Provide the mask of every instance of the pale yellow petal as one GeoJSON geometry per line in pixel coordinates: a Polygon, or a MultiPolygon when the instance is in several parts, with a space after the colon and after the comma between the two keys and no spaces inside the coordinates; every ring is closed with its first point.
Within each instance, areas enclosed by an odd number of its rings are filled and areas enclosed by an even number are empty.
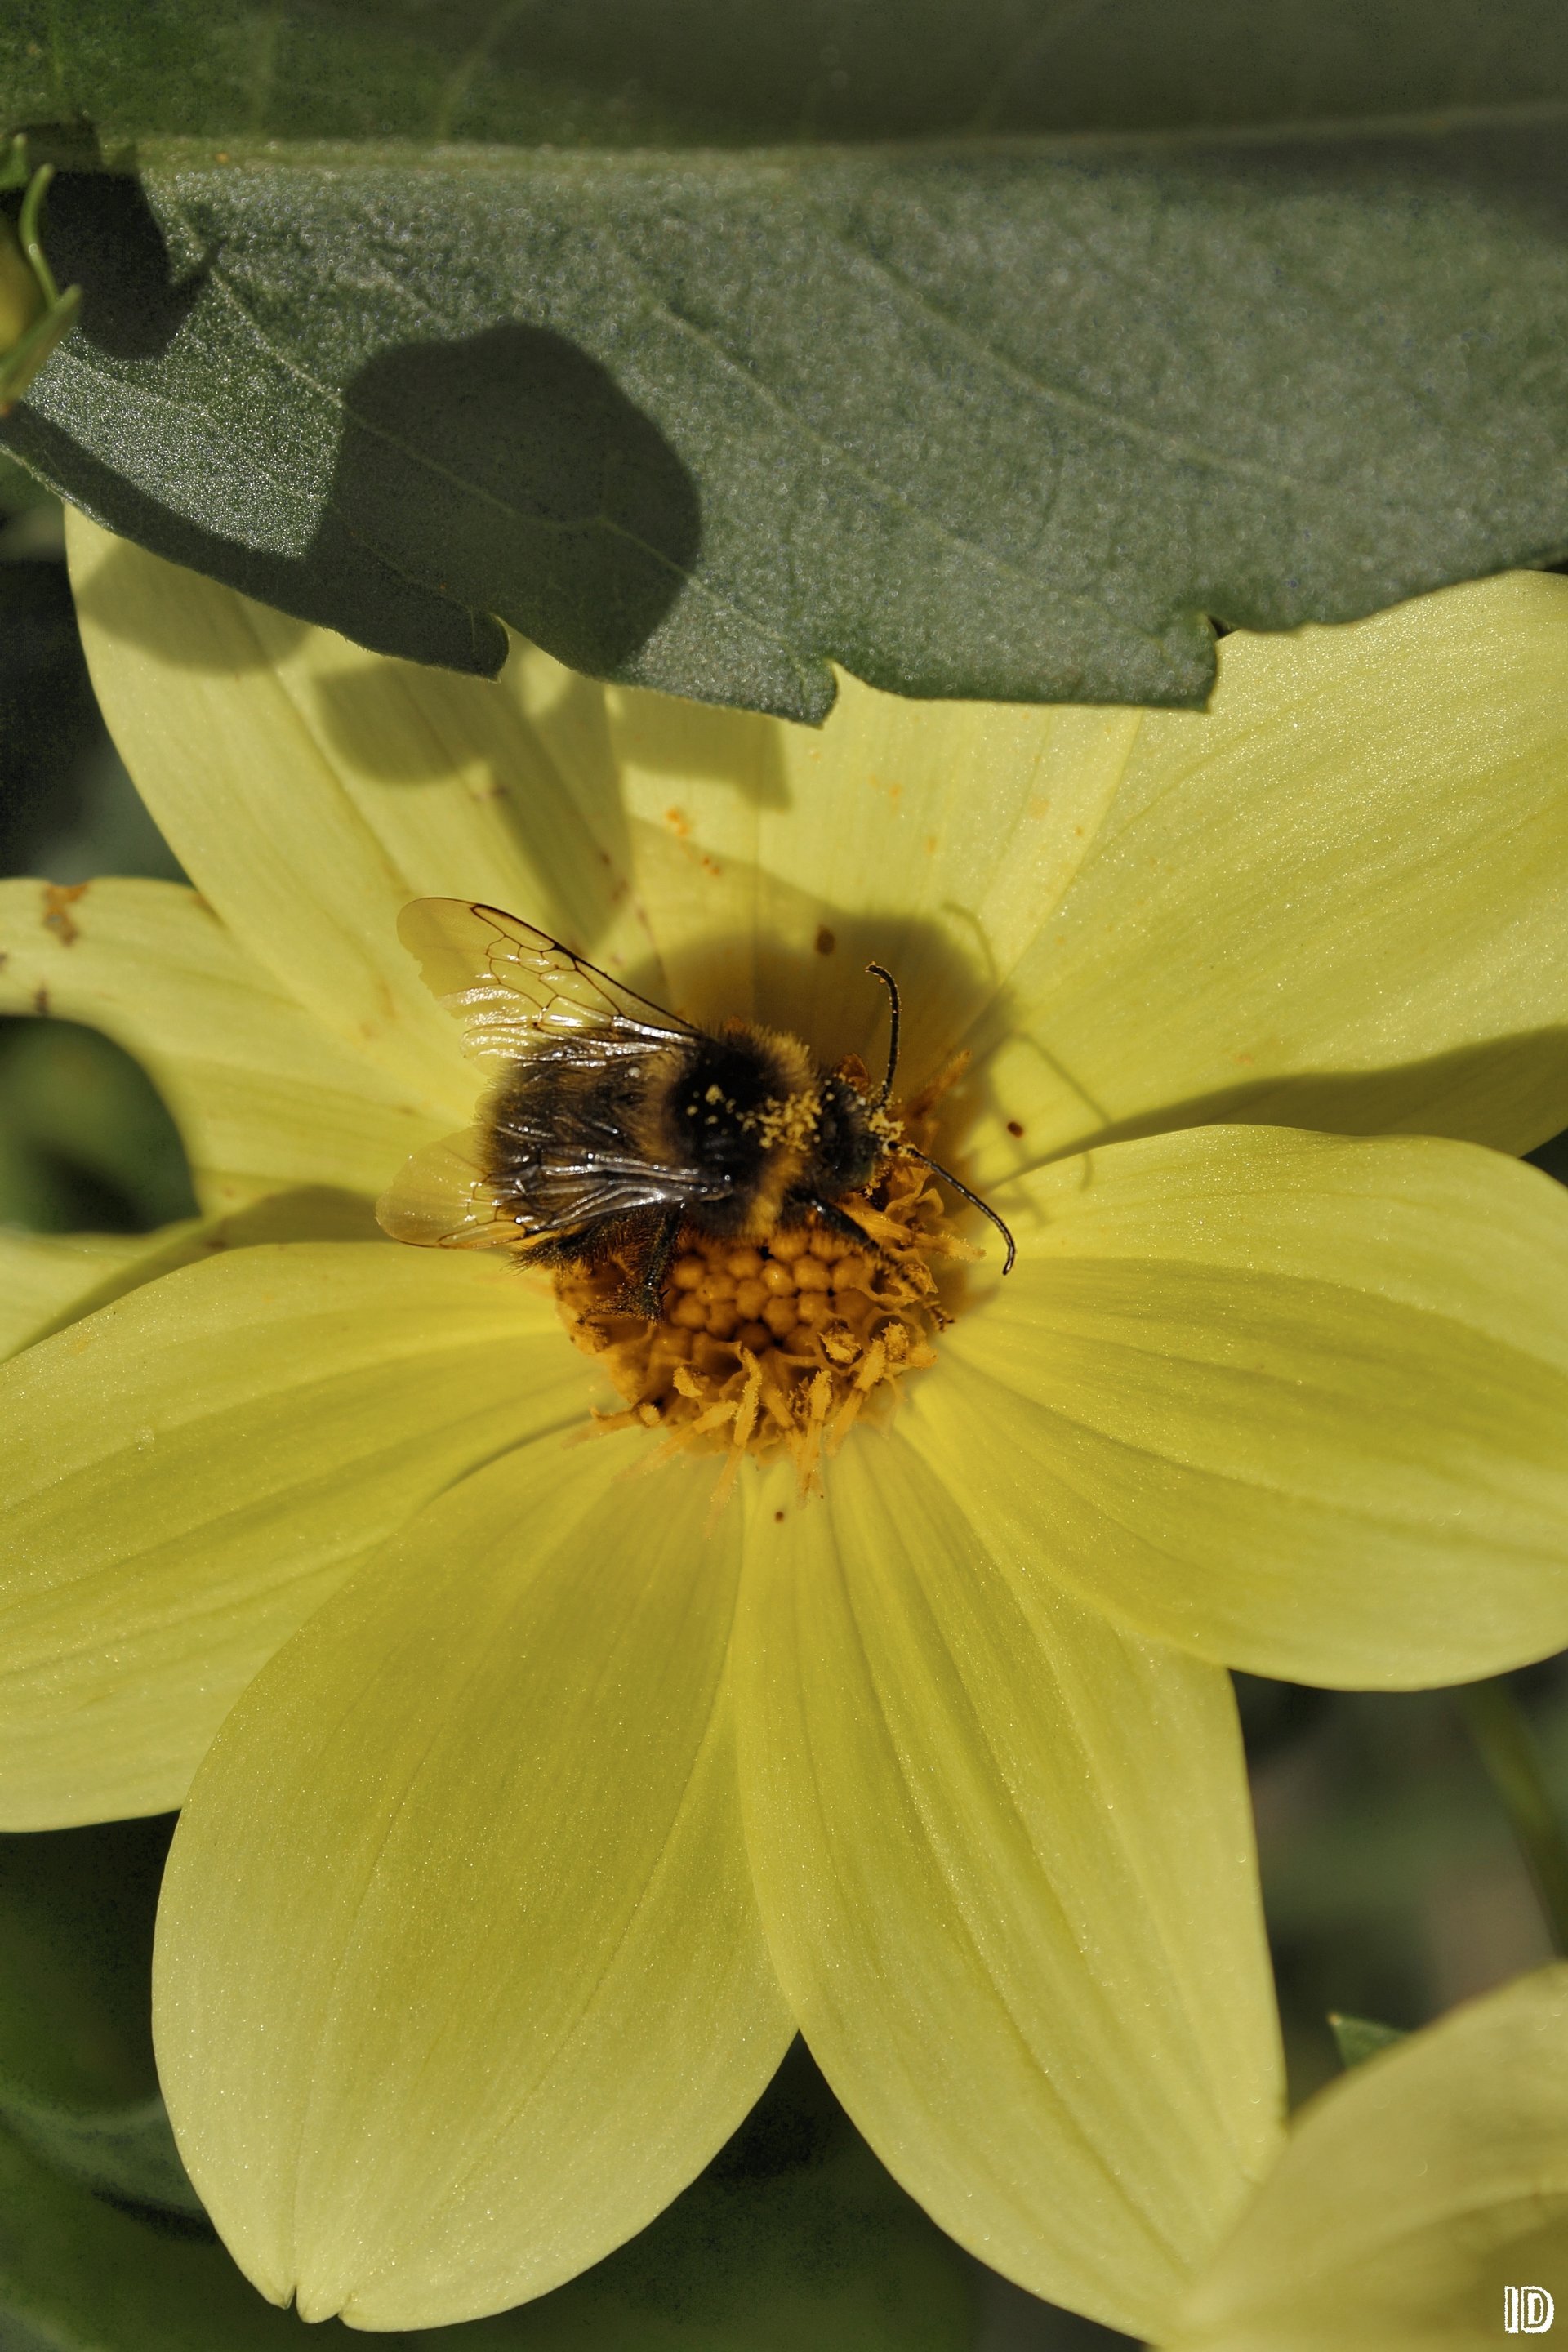
{"type": "Polygon", "coordinates": [[[255,1671],[369,1551],[457,1476],[542,1430],[570,1427],[585,1413],[589,1374],[561,1330],[552,1307],[509,1267],[369,1242],[247,1247],[180,1270],[27,1349],[0,1373],[0,1825],[22,1830],[161,1810],[178,1803],[219,1722],[255,1671]]]}
{"type": "Polygon", "coordinates": [[[872,956],[894,968],[907,996],[908,1079],[918,1085],[963,1040],[980,1063],[968,1097],[970,1170],[984,1181],[1102,1135],[1237,1116],[1359,1132],[1386,1127],[1470,1136],[1517,1150],[1542,1139],[1562,1116],[1568,1003],[1553,929],[1568,856],[1557,781],[1568,754],[1568,585],[1532,572],[1463,586],[1344,627],[1226,639],[1208,714],[911,703],[848,680],[821,731],[584,680],[524,647],[497,684],[384,661],[111,541],[74,517],[71,538],[90,661],[118,740],[188,867],[244,943],[327,1023],[457,1122],[472,1097],[393,937],[400,905],[432,891],[496,902],[698,1019],[752,1013],[801,1032],[825,1058],[879,1051],[885,1010],[861,968],[872,956]]]}
{"type": "Polygon", "coordinates": [[[0,1357],[14,1354],[184,1265],[201,1263],[222,1252],[286,1241],[377,1242],[385,1237],[367,1198],[330,1188],[306,1188],[271,1193],[223,1215],[182,1220],[147,1234],[37,1234],[0,1227],[0,1357]]]}
{"type": "Polygon", "coordinates": [[[1404,1686],[1469,1678],[1558,1649],[1568,1633],[1568,1193],[1531,1168],[1473,1146],[1419,1139],[1343,1139],[1262,1128],[1215,1128],[1119,1145],[1038,1171],[1002,1196],[1018,1228],[1019,1264],[943,1336],[940,1366],[910,1390],[910,1431],[1018,1573],[1059,1576],[1132,1624],[1210,1657],[1277,1676],[1351,1685],[1404,1686]]]}
{"type": "Polygon", "coordinates": [[[683,1465],[628,1485],[624,1439],[567,1452],[538,1444],[477,1475],[423,1514],[275,1659],[226,1725],[193,1790],[172,1853],[161,1918],[154,2007],[160,2068],[187,2167],[237,2261],[272,2299],[371,2328],[432,2326],[540,2294],[644,2226],[698,2170],[739,2122],[780,2059],[792,2028],[767,1959],[744,1865],[724,1670],[740,1544],[734,1524],[702,1537],[712,1476],[683,1465]]]}
{"type": "Polygon", "coordinates": [[[751,1014],[805,1035],[829,1062],[854,1049],[879,1066],[886,1032],[886,1001],[863,967],[874,958],[895,971],[904,998],[906,1072],[912,1084],[930,1077],[1029,944],[1092,842],[1139,727],[1135,712],[909,701],[841,677],[836,708],[819,731],[634,690],[608,690],[609,751],[620,772],[638,888],[678,1008],[703,1020],[751,1014]]]}
{"type": "MultiPolygon", "coordinates": [[[[658,944],[671,1002],[700,1019],[749,1012],[800,1031],[826,1059],[853,1047],[877,1066],[886,1016],[861,967],[872,956],[893,968],[906,994],[907,1078],[918,1085],[963,1040],[980,1061],[966,1098],[972,1165],[986,1181],[1111,1129],[1240,1116],[1357,1132],[1385,1127],[1464,1135],[1517,1150],[1554,1130],[1568,1090],[1568,997],[1554,929],[1568,878],[1568,829],[1558,783],[1568,761],[1568,583],[1524,572],[1453,590],[1343,627],[1225,640],[1212,711],[1203,714],[912,703],[848,681],[820,731],[626,689],[582,690],[564,769],[597,809],[621,796],[634,893],[658,944]]],[[[550,667],[532,656],[533,692],[547,696],[550,667]]]]}
{"type": "MultiPolygon", "coordinates": [[[[80,1302],[93,1300],[106,1286],[135,1286],[137,1266],[166,1246],[166,1231],[149,1234],[39,1234],[0,1226],[0,1355],[11,1355],[86,1309],[80,1302]]],[[[187,1225],[174,1229],[183,1234],[187,1225]]]]}
{"type": "Polygon", "coordinates": [[[905,701],[844,677],[834,715],[822,731],[579,678],[533,648],[521,647],[495,684],[376,657],[117,541],[73,514],[71,562],[93,678],[121,751],[184,866],[247,947],[328,1021],[422,1090],[440,1089],[444,1040],[393,937],[397,912],[408,898],[439,893],[499,904],[700,1019],[753,1013],[803,1032],[828,1057],[874,1045],[886,1008],[861,969],[869,957],[894,963],[906,993],[911,1068],[941,1057],[1024,950],[1088,846],[1139,723],[1135,713],[905,701]]]}
{"type": "Polygon", "coordinates": [[[58,1016],[87,1024],[114,1037],[145,1066],[180,1128],[203,1206],[220,1211],[289,1187],[333,1185],[374,1198],[405,1157],[448,1121],[315,1022],[290,993],[245,951],[194,890],[167,882],[108,879],[64,890],[34,880],[0,880],[0,1012],[58,1016]]]}
{"type": "MultiPolygon", "coordinates": [[[[626,894],[618,802],[592,800],[590,762],[569,767],[576,737],[568,673],[518,689],[370,655],[328,631],[304,625],[102,532],[73,509],[67,532],[85,647],[110,729],[155,818],[195,881],[244,948],[356,1052],[367,1054],[415,1097],[440,1103],[445,1126],[467,1114],[474,1092],[446,1018],[429,998],[395,932],[405,902],[432,891],[499,902],[581,949],[601,948],[626,894]]],[[[583,688],[596,712],[601,689],[583,688]]]]}
{"type": "Polygon", "coordinates": [[[1568,1968],[1556,1965],[1474,2002],[1360,2067],[1320,2095],[1302,2115],[1281,2160],[1161,2342],[1172,2352],[1489,2352],[1511,2334],[1549,2339],[1568,2319],[1568,1968]],[[1506,2287],[1544,2297],[1514,2312],[1535,2326],[1507,2328],[1506,2287]]]}
{"type": "Polygon", "coordinates": [[[1126,1637],[1067,1596],[1011,1574],[902,1436],[862,1431],[828,1466],[826,1499],[797,1509],[773,1481],[747,1519],[747,1579],[735,1648],[742,1796],[753,1874],[778,1973],[814,2053],[871,2146],[946,2231],[1027,2288],[1125,2328],[1146,2329],[1217,2241],[1275,2151],[1280,2092],[1278,2043],[1235,1708],[1225,1675],[1158,1645],[1126,1637]]]}
{"type": "Polygon", "coordinates": [[[1522,1151],[1561,1129],[1568,1098],[1568,965],[1561,951],[1562,911],[1568,890],[1568,580],[1523,572],[1447,590],[1346,626],[1223,640],[1211,711],[1142,713],[1118,792],[1072,883],[968,1042],[984,1061],[988,1124],[971,1167],[982,1180],[1101,1137],[1222,1118],[1356,1132],[1389,1129],[1457,1136],[1522,1151]]]}

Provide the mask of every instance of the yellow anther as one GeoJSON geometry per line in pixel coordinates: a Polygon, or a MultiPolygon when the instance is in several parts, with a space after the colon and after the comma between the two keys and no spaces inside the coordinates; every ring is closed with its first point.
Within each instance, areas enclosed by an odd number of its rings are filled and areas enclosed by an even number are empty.
{"type": "Polygon", "coordinates": [[[731,1491],[745,1454],[792,1460],[803,1498],[821,1484],[825,1466],[862,1413],[879,1418],[894,1408],[901,1378],[935,1362],[934,1337],[946,1318],[938,1300],[930,1261],[974,1255],[945,1224],[940,1198],[916,1164],[890,1158],[869,1194],[851,1196],[838,1205],[868,1236],[859,1244],[817,1217],[777,1229],[758,1245],[740,1245],[689,1229],[666,1281],[664,1315],[655,1322],[623,1313],[614,1304],[636,1266],[616,1262],[563,1268],[556,1283],[563,1312],[579,1345],[594,1356],[626,1401],[623,1412],[596,1417],[601,1429],[644,1425],[662,1433],[646,1467],[693,1448],[724,1457],[714,1510],[731,1491]]]}

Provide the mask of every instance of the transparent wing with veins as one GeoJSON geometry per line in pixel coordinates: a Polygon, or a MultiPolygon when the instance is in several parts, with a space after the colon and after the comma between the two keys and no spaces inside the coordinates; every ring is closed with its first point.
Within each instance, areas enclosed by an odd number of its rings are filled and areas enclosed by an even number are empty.
{"type": "Polygon", "coordinates": [[[719,1196],[712,1174],[649,1160],[638,1152],[590,1087],[561,1096],[516,1085],[520,1064],[546,1076],[552,1064],[589,1078],[630,1070],[658,1052],[687,1044],[700,1033],[526,923],[488,905],[430,898],[407,906],[399,920],[399,937],[418,959],[427,986],[464,1025],[464,1051],[496,1073],[489,1102],[477,1125],[413,1156],[377,1206],[378,1219],[392,1238],[427,1245],[510,1248],[579,1234],[605,1220],[647,1210],[689,1209],[719,1196]],[[510,1176],[503,1200],[497,1190],[498,1139],[510,1176]]]}
{"type": "Polygon", "coordinates": [[[632,1057],[694,1037],[692,1025],[647,1000],[542,931],[492,907],[449,898],[424,898],[405,907],[397,923],[400,940],[420,961],[422,976],[438,1000],[464,1024],[464,1050],[472,1059],[510,1067],[525,1055],[587,1045],[601,1060],[632,1057]]]}

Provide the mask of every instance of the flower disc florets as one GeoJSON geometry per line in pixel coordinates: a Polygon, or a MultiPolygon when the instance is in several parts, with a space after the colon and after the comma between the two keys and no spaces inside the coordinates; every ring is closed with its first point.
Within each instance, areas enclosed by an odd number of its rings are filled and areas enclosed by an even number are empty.
{"type": "Polygon", "coordinates": [[[980,1255],[949,1228],[939,1194],[920,1164],[890,1156],[870,1188],[837,1204],[867,1236],[861,1246],[816,1216],[779,1227],[760,1243],[740,1244],[688,1228],[671,1268],[658,1320],[616,1311],[631,1268],[613,1258],[595,1266],[569,1265],[556,1278],[560,1307],[576,1344],[596,1359],[626,1402],[625,1411],[595,1416],[602,1430],[641,1426],[667,1433],[649,1467],[684,1451],[725,1454],[720,1494],[726,1496],[745,1454],[789,1456],[804,1499],[819,1483],[821,1465],[862,1416],[880,1417],[893,1409],[902,1377],[936,1361],[934,1338],[950,1316],[939,1298],[932,1259],[969,1260],[980,1255]]]}

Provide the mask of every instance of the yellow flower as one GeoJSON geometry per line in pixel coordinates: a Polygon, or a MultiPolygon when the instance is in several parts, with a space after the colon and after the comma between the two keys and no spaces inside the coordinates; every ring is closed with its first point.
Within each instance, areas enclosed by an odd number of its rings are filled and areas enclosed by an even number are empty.
{"type": "Polygon", "coordinates": [[[1227,1664],[1343,1684],[1408,1685],[1488,1672],[1568,1641],[1568,1201],[1513,1159],[1564,1123],[1568,581],[1521,574],[1293,640],[1227,639],[1213,715],[908,705],[849,683],[823,732],[595,686],[525,652],[498,687],[384,663],[73,524],[89,657],[113,732],[202,897],[168,885],[5,886],[3,1002],[96,1022],[142,1056],[182,1124],[208,1221],[110,1266],[55,1252],[29,1278],[45,1337],[5,1372],[3,1821],[18,1828],[185,1804],[165,1890],[155,1993],[161,2071],[190,2170],[231,2249],[266,2294],[371,2327],[433,2326],[541,2294],[645,2224],[732,2130],[798,2027],[874,2147],[945,2229],[1035,2291],[1155,2335],[1276,2156],[1280,2068],[1227,1664]],[[711,1464],[633,1475],[658,1441],[636,1432],[573,1445],[603,1387],[531,1281],[486,1254],[406,1249],[379,1237],[368,1206],[409,1154],[470,1115],[475,1079],[395,933],[401,908],[425,893],[499,903],[700,1020],[752,1014],[873,1065],[886,1012],[867,959],[897,971],[913,1080],[973,1050],[939,1144],[1016,1230],[1020,1263],[1002,1285],[994,1249],[889,1427],[855,1430],[803,1508],[786,1465],[749,1474],[705,1540],[711,1464]]]}
{"type": "Polygon", "coordinates": [[[1486,1996],[1368,2062],[1326,2090],[1303,2111],[1276,2167],[1159,2339],[1163,2352],[1489,2352],[1508,2332],[1545,2334],[1568,2315],[1568,1967],[1557,1965],[1486,1996]]]}

